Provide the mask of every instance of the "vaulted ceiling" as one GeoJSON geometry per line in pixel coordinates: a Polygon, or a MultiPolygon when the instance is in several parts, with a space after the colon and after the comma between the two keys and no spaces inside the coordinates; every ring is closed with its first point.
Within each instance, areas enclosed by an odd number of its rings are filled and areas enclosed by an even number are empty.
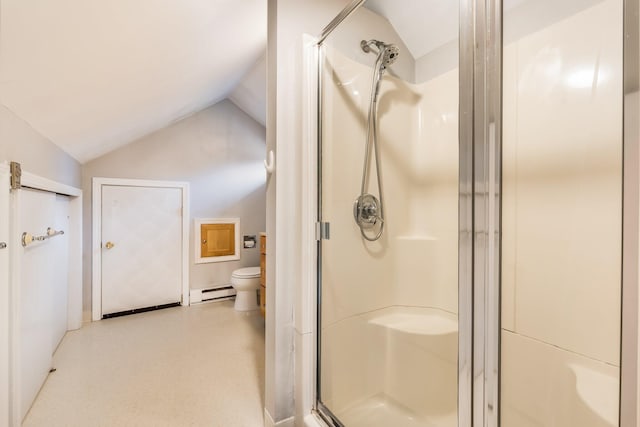
{"type": "MultiPolygon", "coordinates": [[[[260,123],[265,124],[266,94],[266,74],[265,55],[267,31],[267,0],[0,0],[0,102],[46,137],[83,163],[131,142],[227,97],[260,123]]],[[[365,6],[388,19],[416,59],[457,37],[458,5],[450,0],[368,0],[365,6]]],[[[601,0],[567,0],[555,5],[552,0],[505,0],[505,10],[522,10],[522,19],[510,18],[511,26],[532,27],[532,23],[558,19],[575,9],[601,0]]]]}
{"type": "Polygon", "coordinates": [[[0,0],[0,101],[35,129],[81,162],[86,162],[228,97],[234,93],[238,104],[260,121],[261,110],[251,112],[252,98],[264,86],[263,57],[266,46],[267,22],[266,0],[0,0]],[[246,75],[248,80],[239,85],[246,75]]]}

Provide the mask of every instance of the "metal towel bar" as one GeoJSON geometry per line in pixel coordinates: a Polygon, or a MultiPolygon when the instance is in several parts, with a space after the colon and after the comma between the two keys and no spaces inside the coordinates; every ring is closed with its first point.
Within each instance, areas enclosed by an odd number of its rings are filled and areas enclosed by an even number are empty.
{"type": "Polygon", "coordinates": [[[35,236],[27,232],[23,232],[21,242],[22,240],[22,246],[25,247],[31,243],[35,241],[43,241],[55,236],[64,234],[64,231],[61,230],[57,231],[50,227],[47,230],[45,235],[35,236]]]}

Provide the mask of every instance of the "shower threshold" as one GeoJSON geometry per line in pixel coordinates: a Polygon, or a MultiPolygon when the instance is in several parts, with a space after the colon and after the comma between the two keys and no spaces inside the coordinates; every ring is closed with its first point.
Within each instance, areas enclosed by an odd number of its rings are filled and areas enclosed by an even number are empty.
{"type": "Polygon", "coordinates": [[[398,427],[455,427],[457,424],[457,413],[453,412],[439,416],[429,416],[427,417],[416,414],[384,395],[380,394],[361,401],[336,414],[340,420],[345,426],[354,427],[387,427],[391,426],[398,427]]]}

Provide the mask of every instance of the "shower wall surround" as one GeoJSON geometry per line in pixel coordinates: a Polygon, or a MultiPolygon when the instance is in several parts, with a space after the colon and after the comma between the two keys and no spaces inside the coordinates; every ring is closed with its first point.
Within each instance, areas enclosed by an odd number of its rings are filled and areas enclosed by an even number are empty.
{"type": "MultiPolygon", "coordinates": [[[[324,402],[346,422],[359,415],[356,409],[363,399],[387,396],[424,418],[454,426],[456,421],[457,383],[457,291],[458,121],[457,70],[450,71],[422,84],[412,84],[387,74],[383,77],[379,99],[378,116],[385,217],[385,229],[381,240],[364,243],[351,213],[360,189],[372,69],[327,46],[323,80],[325,87],[323,103],[326,107],[323,122],[323,219],[331,223],[331,236],[323,250],[322,358],[324,367],[321,380],[324,402]],[[364,341],[355,348],[350,343],[364,341]]],[[[374,192],[375,183],[372,178],[368,183],[374,192]]]]}
{"type": "Polygon", "coordinates": [[[355,314],[386,307],[390,299],[397,305],[433,307],[457,313],[457,286],[458,120],[458,72],[453,70],[422,84],[412,84],[388,75],[383,78],[380,97],[379,118],[385,212],[388,216],[384,240],[366,245],[358,238],[359,232],[351,214],[354,200],[360,191],[361,177],[361,163],[364,147],[371,69],[348,58],[334,49],[328,47],[324,81],[333,85],[324,94],[324,103],[332,107],[325,115],[323,134],[327,143],[323,146],[323,172],[326,177],[322,210],[331,214],[331,242],[336,242],[336,249],[325,255],[324,266],[339,268],[340,280],[346,279],[350,286],[331,285],[333,277],[324,277],[324,285],[332,290],[331,297],[339,304],[324,304],[323,324],[335,323],[355,314]],[[350,298],[344,293],[355,292],[360,298],[350,298]],[[429,283],[429,286],[415,286],[415,281],[429,283]],[[353,266],[367,266],[361,270],[353,266]],[[377,263],[370,263],[373,256],[377,263]],[[352,286],[364,286],[358,290],[352,286]]]}
{"type": "MultiPolygon", "coordinates": [[[[561,426],[614,427],[619,425],[622,232],[623,0],[576,0],[553,7],[549,1],[505,1],[502,19],[501,150],[496,173],[482,155],[482,131],[491,133],[490,108],[476,104],[467,111],[468,81],[459,82],[458,45],[462,51],[465,76],[481,86],[479,75],[491,83],[483,101],[492,104],[494,69],[476,66],[470,74],[465,43],[452,40],[416,59],[400,42],[406,28],[392,27],[398,10],[372,0],[343,23],[321,46],[321,220],[331,223],[331,239],[320,241],[320,297],[318,407],[323,415],[349,426],[410,425],[452,427],[469,422],[469,411],[475,423],[508,427],[561,426]],[[374,59],[358,50],[360,39],[393,43],[413,64],[391,65],[383,77],[378,107],[378,128],[385,223],[383,237],[374,243],[363,240],[353,217],[353,204],[360,191],[374,59]],[[472,261],[477,270],[462,279],[461,305],[466,311],[459,313],[458,273],[465,274],[468,224],[457,224],[467,210],[468,188],[474,182],[476,209],[488,215],[481,199],[493,184],[485,175],[498,174],[500,251],[482,247],[483,214],[473,215],[473,249],[499,267],[499,289],[476,277],[483,261],[472,261]],[[501,297],[499,361],[492,365],[498,339],[482,328],[499,331],[489,320],[497,291],[501,297]],[[468,133],[468,121],[458,122],[459,100],[467,117],[477,118],[471,141],[458,127],[468,133]],[[371,18],[372,10],[388,11],[390,28],[371,18]],[[468,165],[470,149],[475,166],[473,178],[458,165],[468,165]],[[469,315],[473,320],[474,347],[469,356],[469,315]],[[493,400],[494,384],[499,379],[501,402],[493,400]],[[474,314],[467,313],[469,298],[473,299],[474,314]],[[478,287],[472,298],[466,292],[471,285],[478,287]],[[356,28],[371,24],[359,37],[356,28]],[[494,417],[496,402],[501,417],[494,417]],[[463,340],[459,354],[458,332],[463,340]]],[[[371,175],[366,191],[377,195],[375,175],[371,175]]]]}
{"type": "MultiPolygon", "coordinates": [[[[618,426],[622,180],[622,75],[621,0],[585,3],[584,9],[516,37],[506,34],[503,57],[502,304],[501,425],[505,427],[561,426],[608,427],[618,426]]],[[[344,35],[324,45],[322,146],[323,220],[331,222],[331,239],[322,244],[321,385],[323,402],[347,425],[361,425],[364,400],[379,404],[383,395],[399,403],[417,419],[443,426],[457,426],[458,196],[458,69],[449,60],[439,69],[426,69],[437,57],[450,58],[453,44],[414,63],[416,76],[429,76],[425,83],[411,83],[391,73],[384,76],[379,101],[379,131],[386,221],[382,240],[365,244],[351,214],[355,197],[359,194],[372,68],[356,51],[345,51],[344,35]]]]}
{"type": "MultiPolygon", "coordinates": [[[[502,231],[502,425],[506,427],[550,426],[555,425],[618,426],[621,277],[622,159],[622,1],[607,0],[506,45],[503,54],[503,214],[502,231]]],[[[507,29],[510,16],[506,14],[507,29]]]]}

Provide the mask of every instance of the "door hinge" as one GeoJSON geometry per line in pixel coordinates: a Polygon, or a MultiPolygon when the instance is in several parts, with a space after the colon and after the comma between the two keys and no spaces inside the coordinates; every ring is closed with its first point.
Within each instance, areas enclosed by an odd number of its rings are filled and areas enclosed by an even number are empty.
{"type": "Polygon", "coordinates": [[[10,175],[11,173],[10,181],[10,185],[11,189],[20,189],[21,187],[21,167],[20,163],[11,161],[13,162],[10,162],[10,175]]]}
{"type": "Polygon", "coordinates": [[[316,240],[329,240],[330,238],[330,223],[328,222],[317,222],[316,225],[316,240]]]}

